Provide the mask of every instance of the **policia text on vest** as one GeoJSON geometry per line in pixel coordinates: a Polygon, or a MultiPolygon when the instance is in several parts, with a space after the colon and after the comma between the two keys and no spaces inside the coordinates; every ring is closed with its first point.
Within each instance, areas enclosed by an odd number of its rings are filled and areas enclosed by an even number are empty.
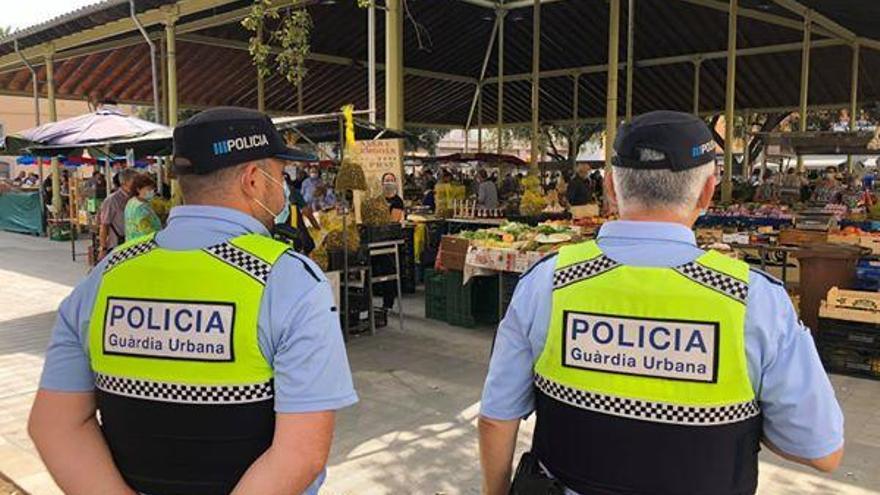
{"type": "Polygon", "coordinates": [[[637,375],[706,382],[715,382],[717,378],[717,352],[719,324],[711,322],[627,318],[613,315],[566,311],[565,316],[564,364],[570,367],[637,375]]]}

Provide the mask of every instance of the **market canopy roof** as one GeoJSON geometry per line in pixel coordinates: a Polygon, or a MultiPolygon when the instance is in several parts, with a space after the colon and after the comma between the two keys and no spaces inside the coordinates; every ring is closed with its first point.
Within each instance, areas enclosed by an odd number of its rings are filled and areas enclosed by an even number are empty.
{"type": "MultiPolygon", "coordinates": [[[[325,143],[337,143],[341,140],[340,131],[340,122],[341,114],[325,114],[321,115],[310,115],[272,118],[273,122],[279,131],[289,131],[293,133],[293,142],[297,144],[303,144],[300,139],[312,144],[325,143]]],[[[353,123],[356,140],[394,139],[408,137],[405,132],[386,128],[377,124],[354,118],[353,123]]]]}
{"type": "Polygon", "coordinates": [[[45,124],[35,128],[25,130],[5,138],[4,151],[11,154],[28,153],[35,154],[39,156],[62,155],[79,152],[85,149],[97,149],[107,153],[125,154],[127,149],[133,149],[137,156],[164,154],[170,153],[172,142],[172,128],[126,115],[114,107],[105,107],[95,112],[45,124]]]}
{"type": "MultiPolygon", "coordinates": [[[[861,0],[740,0],[737,72],[737,109],[788,110],[798,107],[803,21],[797,9],[813,9],[814,21],[809,102],[811,106],[840,107],[849,105],[851,46],[856,40],[861,46],[859,101],[869,103],[880,99],[880,4],[861,0]]],[[[54,44],[56,93],[59,98],[113,97],[121,102],[148,104],[152,99],[148,49],[132,23],[126,0],[107,0],[0,39],[0,93],[30,95],[30,75],[14,50],[14,39],[45,81],[44,57],[49,43],[54,44]]],[[[405,25],[404,55],[405,119],[409,125],[462,125],[479,113],[471,110],[485,52],[494,31],[496,3],[491,0],[410,0],[405,25]]],[[[637,0],[635,15],[635,69],[633,103],[635,113],[658,109],[692,110],[695,61],[701,59],[699,108],[705,113],[718,112],[724,107],[728,2],[720,0],[637,0]]],[[[137,0],[138,16],[154,40],[162,39],[165,19],[176,15],[179,100],[182,107],[229,105],[256,107],[256,74],[247,50],[248,33],[239,24],[249,8],[251,0],[137,0]]],[[[572,120],[574,84],[578,84],[577,118],[604,122],[609,5],[601,0],[543,0],[541,39],[541,122],[562,122],[572,120]]],[[[266,80],[266,108],[279,114],[335,112],[345,102],[367,109],[366,32],[368,14],[353,1],[310,1],[313,18],[312,51],[300,97],[296,88],[276,74],[266,80]]],[[[505,4],[505,123],[524,123],[530,120],[530,83],[532,32],[532,0],[508,0],[505,4]]],[[[493,45],[483,83],[482,112],[485,123],[494,122],[497,103],[497,44],[493,45]]],[[[379,114],[383,114],[384,15],[377,15],[379,114]]],[[[621,63],[626,59],[626,2],[621,3],[621,63]]],[[[625,78],[620,76],[620,110],[624,112],[625,78]]]]}

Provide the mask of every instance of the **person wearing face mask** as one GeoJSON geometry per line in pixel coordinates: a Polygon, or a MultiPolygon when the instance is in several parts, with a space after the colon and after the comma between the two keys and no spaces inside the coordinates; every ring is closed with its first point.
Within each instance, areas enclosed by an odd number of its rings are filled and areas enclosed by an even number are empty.
{"type": "Polygon", "coordinates": [[[288,191],[281,174],[286,162],[313,159],[287,146],[265,113],[240,108],[216,108],[201,112],[174,128],[174,166],[185,204],[172,209],[165,229],[118,246],[61,304],[29,422],[32,438],[55,481],[65,493],[84,493],[147,494],[317,494],[322,483],[333,433],[335,411],[357,402],[331,286],[319,267],[269,235],[272,226],[288,221],[288,191]]]}
{"type": "Polygon", "coordinates": [[[138,174],[132,182],[131,189],[134,195],[127,203],[124,210],[125,238],[129,240],[136,239],[156,232],[161,229],[161,221],[153,209],[151,202],[155,196],[156,182],[149,176],[145,174],[138,174]]]}
{"type": "Polygon", "coordinates": [[[302,180],[301,191],[302,196],[306,202],[310,204],[314,197],[315,191],[318,186],[322,184],[318,169],[315,167],[310,168],[308,177],[302,180]]]}
{"type": "Polygon", "coordinates": [[[399,194],[397,180],[394,174],[390,173],[385,173],[382,178],[382,188],[384,197],[389,206],[391,217],[394,222],[402,222],[405,214],[405,204],[399,194]]]}

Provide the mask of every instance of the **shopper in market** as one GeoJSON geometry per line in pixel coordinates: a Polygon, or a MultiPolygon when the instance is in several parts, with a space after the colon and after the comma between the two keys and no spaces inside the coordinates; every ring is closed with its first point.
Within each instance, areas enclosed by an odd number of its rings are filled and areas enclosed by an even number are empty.
{"type": "Polygon", "coordinates": [[[575,174],[569,182],[567,188],[566,198],[573,214],[576,218],[594,215],[598,213],[598,208],[586,208],[595,201],[594,194],[595,189],[592,185],[590,177],[590,166],[586,163],[578,163],[575,167],[575,174]]]}
{"type": "Polygon", "coordinates": [[[162,228],[161,222],[151,203],[155,196],[156,183],[151,177],[145,174],[138,174],[134,179],[131,186],[132,196],[128,201],[124,210],[125,238],[129,240],[137,239],[157,232],[162,228]]]}
{"type": "Polygon", "coordinates": [[[392,173],[385,173],[381,178],[382,189],[384,198],[388,204],[392,220],[395,222],[402,222],[405,215],[405,205],[403,200],[400,196],[396,176],[392,173]]]}
{"type": "Polygon", "coordinates": [[[799,320],[782,282],[735,259],[698,249],[692,227],[699,214],[709,206],[716,184],[712,135],[702,120],[689,114],[662,111],[645,114],[620,127],[614,146],[614,166],[606,178],[606,194],[617,206],[621,220],[603,224],[596,240],[567,247],[534,266],[520,280],[507,313],[498,330],[482,398],[479,431],[485,495],[506,495],[511,481],[511,464],[521,418],[537,413],[531,453],[520,477],[544,487],[543,494],[566,487],[571,493],[684,494],[750,495],[756,491],[760,444],[786,459],[828,472],[837,468],[843,453],[843,416],[810,334],[799,320]]]}
{"type": "Polygon", "coordinates": [[[47,354],[40,387],[31,414],[29,431],[52,476],[65,493],[163,494],[178,493],[225,494],[318,493],[334,430],[334,411],[357,402],[330,283],[312,261],[269,237],[269,229],[289,214],[282,172],[285,161],[308,158],[287,146],[267,115],[248,109],[218,108],[203,111],[174,128],[174,169],[187,205],[173,208],[166,229],[130,244],[98,265],[61,305],[47,354]]]}
{"type": "Polygon", "coordinates": [[[478,185],[477,194],[477,206],[488,209],[494,209],[499,207],[498,191],[495,182],[489,179],[489,176],[485,169],[480,169],[477,174],[477,181],[478,185]]]}
{"type": "Polygon", "coordinates": [[[124,214],[126,206],[133,193],[132,185],[139,172],[127,167],[115,175],[121,185],[102,202],[98,217],[99,226],[98,245],[98,259],[102,259],[113,249],[125,242],[125,218],[124,214]]]}
{"type": "Polygon", "coordinates": [[[317,167],[310,167],[308,176],[302,182],[300,192],[307,203],[311,203],[316,189],[322,182],[319,171],[317,167]]]}

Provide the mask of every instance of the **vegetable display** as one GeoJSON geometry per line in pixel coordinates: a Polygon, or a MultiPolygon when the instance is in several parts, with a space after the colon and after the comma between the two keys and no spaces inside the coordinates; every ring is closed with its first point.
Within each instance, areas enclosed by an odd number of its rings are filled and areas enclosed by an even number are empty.
{"type": "Polygon", "coordinates": [[[582,237],[578,229],[573,229],[565,222],[544,223],[534,227],[519,222],[506,222],[499,227],[459,233],[459,237],[467,239],[476,247],[544,252],[552,251],[564,244],[581,241],[582,237]]]}

